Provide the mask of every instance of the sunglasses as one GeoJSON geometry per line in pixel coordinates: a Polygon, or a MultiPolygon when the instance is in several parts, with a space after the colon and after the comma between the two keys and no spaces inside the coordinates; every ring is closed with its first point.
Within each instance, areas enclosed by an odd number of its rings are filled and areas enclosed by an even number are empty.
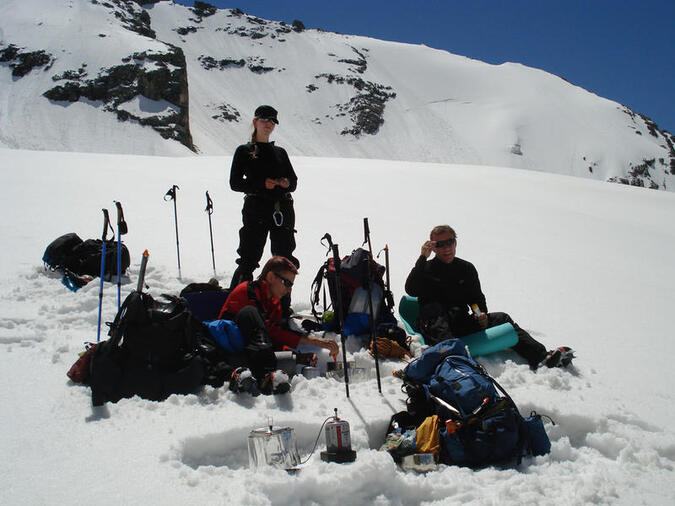
{"type": "Polygon", "coordinates": [[[293,286],[293,282],[282,276],[277,273],[274,273],[275,276],[281,281],[284,286],[288,288],[292,288],[293,286]]]}
{"type": "Polygon", "coordinates": [[[258,118],[258,121],[265,123],[271,122],[272,123],[276,124],[278,123],[277,120],[270,118],[258,118]]]}
{"type": "Polygon", "coordinates": [[[454,245],[456,243],[456,239],[455,238],[451,238],[446,240],[440,241],[436,241],[435,246],[437,249],[446,247],[450,247],[454,245]]]}

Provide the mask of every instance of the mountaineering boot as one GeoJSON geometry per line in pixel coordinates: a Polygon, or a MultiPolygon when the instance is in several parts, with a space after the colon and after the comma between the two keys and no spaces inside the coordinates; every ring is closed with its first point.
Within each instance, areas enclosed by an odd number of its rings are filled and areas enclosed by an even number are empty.
{"type": "Polygon", "coordinates": [[[571,348],[564,346],[563,347],[559,347],[553,350],[548,351],[544,359],[540,362],[539,366],[545,366],[549,368],[558,367],[566,367],[570,365],[575,357],[574,352],[571,348]]]}
{"type": "Polygon", "coordinates": [[[263,380],[261,387],[262,393],[266,395],[275,394],[282,394],[287,393],[290,389],[290,382],[288,374],[282,370],[278,369],[267,374],[263,380]]]}
{"type": "Polygon", "coordinates": [[[229,385],[230,390],[236,393],[242,392],[246,392],[254,396],[260,395],[260,391],[258,387],[256,378],[253,375],[249,368],[239,367],[232,372],[229,385]]]}
{"type": "Polygon", "coordinates": [[[243,282],[247,281],[251,281],[253,278],[252,273],[254,269],[248,266],[244,265],[239,265],[235,271],[232,277],[231,282],[229,289],[232,290],[237,286],[243,282]]]}

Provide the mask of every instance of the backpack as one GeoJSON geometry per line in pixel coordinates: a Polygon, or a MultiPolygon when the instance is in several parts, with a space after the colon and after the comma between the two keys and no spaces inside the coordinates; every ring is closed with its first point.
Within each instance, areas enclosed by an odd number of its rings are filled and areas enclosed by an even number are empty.
{"type": "Polygon", "coordinates": [[[540,415],[533,412],[527,419],[523,418],[509,395],[483,367],[469,356],[461,340],[457,339],[448,339],[424,351],[420,357],[409,364],[399,376],[403,377],[405,388],[409,396],[408,410],[416,420],[431,414],[438,414],[442,423],[439,432],[441,461],[445,464],[478,467],[520,460],[525,455],[544,455],[550,451],[550,443],[540,415]]]}
{"type": "MultiPolygon", "coordinates": [[[[103,241],[99,239],[89,239],[84,241],[73,249],[69,269],[79,275],[87,274],[93,276],[99,276],[101,271],[102,249],[103,241]]],[[[108,280],[117,275],[117,255],[118,243],[115,239],[106,241],[106,246],[104,272],[104,277],[108,280]]],[[[122,253],[121,258],[121,273],[124,273],[130,264],[130,256],[126,245],[121,244],[122,253]]]]}
{"type": "Polygon", "coordinates": [[[334,258],[330,257],[319,269],[312,284],[310,297],[313,315],[317,318],[323,316],[318,310],[320,292],[325,278],[327,281],[331,303],[329,307],[337,309],[337,301],[338,282],[341,297],[340,301],[344,317],[345,334],[350,335],[363,333],[369,329],[369,308],[367,290],[369,283],[372,296],[374,314],[377,321],[382,305],[384,290],[383,274],[386,268],[374,261],[369,251],[357,247],[350,255],[344,257],[340,262],[339,280],[334,258]],[[368,279],[368,271],[370,263],[370,279],[368,279]]]}
{"type": "Polygon", "coordinates": [[[194,319],[184,299],[164,295],[168,302],[155,301],[149,294],[135,291],[128,295],[116,316],[109,333],[110,339],[97,344],[91,357],[89,380],[92,392],[92,400],[95,407],[108,401],[115,402],[122,398],[138,395],[148,400],[162,400],[174,393],[191,393],[201,385],[205,372],[199,351],[199,346],[203,332],[201,323],[194,319]]]}
{"type": "MultiPolygon", "coordinates": [[[[58,237],[47,246],[42,259],[46,267],[54,271],[58,270],[67,274],[71,273],[79,276],[88,275],[98,277],[101,271],[102,247],[103,242],[99,239],[90,239],[83,241],[76,233],[70,233],[58,237]]],[[[118,243],[115,239],[106,241],[106,254],[104,270],[104,275],[108,280],[117,275],[117,255],[118,243]]],[[[122,243],[121,267],[122,273],[130,266],[130,256],[127,247],[122,243]]]]}
{"type": "Polygon", "coordinates": [[[80,245],[84,241],[75,233],[69,233],[59,237],[50,243],[45,250],[42,259],[46,267],[52,270],[57,270],[61,268],[69,270],[74,248],[80,245]]]}
{"type": "Polygon", "coordinates": [[[222,308],[231,290],[227,289],[222,289],[218,284],[204,283],[190,283],[180,292],[180,296],[186,300],[190,310],[195,317],[201,321],[212,321],[217,319],[222,308]]]}

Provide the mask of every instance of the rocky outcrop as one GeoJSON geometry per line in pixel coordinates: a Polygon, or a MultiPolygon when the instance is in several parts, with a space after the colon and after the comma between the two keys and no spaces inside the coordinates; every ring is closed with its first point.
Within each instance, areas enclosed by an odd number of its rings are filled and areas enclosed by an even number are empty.
{"type": "Polygon", "coordinates": [[[632,121],[631,127],[637,135],[650,135],[663,142],[660,146],[664,148],[664,156],[641,160],[637,163],[630,163],[626,171],[626,177],[610,177],[608,181],[634,186],[644,187],[652,189],[666,189],[665,179],[661,174],[675,175],[675,137],[667,131],[660,130],[657,124],[649,118],[633,111],[627,107],[623,106],[622,111],[630,117],[632,121]]]}
{"type": "Polygon", "coordinates": [[[265,65],[265,61],[264,58],[258,57],[250,57],[238,59],[226,58],[218,60],[210,56],[204,55],[200,55],[197,59],[202,67],[207,70],[211,70],[216,69],[221,70],[234,69],[246,67],[252,72],[260,74],[270,72],[275,70],[282,71],[286,69],[278,69],[265,65]]]}
{"type": "Polygon", "coordinates": [[[92,4],[99,5],[111,11],[116,18],[120,21],[123,27],[138,34],[152,38],[156,38],[156,34],[151,27],[151,18],[147,11],[139,5],[145,4],[156,3],[151,1],[147,2],[143,2],[128,0],[91,0],[92,4]]]}
{"type": "Polygon", "coordinates": [[[120,121],[135,121],[140,124],[150,126],[164,137],[179,141],[191,150],[195,150],[189,128],[189,118],[188,85],[184,53],[180,48],[168,45],[168,50],[162,53],[144,52],[134,54],[122,60],[122,64],[100,70],[95,79],[85,79],[86,75],[85,65],[77,70],[70,70],[51,78],[56,81],[68,81],[48,90],[44,94],[49,100],[74,102],[84,98],[105,104],[105,110],[116,114],[120,121]],[[153,100],[158,104],[150,111],[140,112],[134,102],[143,99],[153,100]],[[160,107],[165,102],[167,107],[160,107]]]}
{"type": "MultiPolygon", "coordinates": [[[[339,75],[328,73],[324,73],[314,76],[318,80],[325,80],[328,84],[347,85],[353,87],[357,94],[350,98],[348,102],[334,105],[335,109],[340,112],[335,116],[349,116],[353,125],[343,129],[340,134],[358,137],[363,134],[376,135],[384,121],[384,112],[387,101],[395,98],[396,94],[390,86],[368,81],[354,75],[339,75]]],[[[335,61],[349,66],[348,71],[354,74],[364,74],[367,69],[366,49],[360,51],[353,47],[351,48],[358,58],[340,58],[335,61]]],[[[309,94],[320,88],[314,84],[310,84],[305,87],[309,94]]],[[[314,123],[321,123],[320,118],[315,118],[314,123]]],[[[337,58],[334,54],[328,55],[337,58]]]]}
{"type": "Polygon", "coordinates": [[[199,17],[199,23],[203,18],[214,15],[218,11],[217,7],[207,3],[196,0],[192,9],[195,15],[199,17]]]}
{"type": "Polygon", "coordinates": [[[233,105],[229,104],[222,104],[215,106],[215,110],[219,112],[211,116],[213,120],[214,119],[223,122],[239,122],[241,115],[239,111],[233,105]]]}
{"type": "Polygon", "coordinates": [[[0,63],[6,63],[12,70],[12,75],[17,78],[21,78],[30,72],[33,68],[46,66],[45,70],[48,70],[54,62],[54,58],[43,50],[31,51],[25,51],[25,48],[20,48],[10,43],[7,47],[0,48],[0,63]]]}

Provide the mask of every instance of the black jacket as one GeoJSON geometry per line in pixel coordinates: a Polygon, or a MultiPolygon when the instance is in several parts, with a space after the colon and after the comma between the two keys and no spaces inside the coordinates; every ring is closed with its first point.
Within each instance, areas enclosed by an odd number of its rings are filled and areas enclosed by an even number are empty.
{"type": "Polygon", "coordinates": [[[273,142],[267,143],[257,142],[258,150],[257,158],[252,156],[256,145],[250,143],[239,146],[235,152],[232,163],[230,177],[230,188],[235,191],[261,196],[271,199],[277,199],[288,193],[293,192],[297,186],[297,178],[287,154],[283,148],[275,146],[273,142]],[[278,186],[271,190],[265,189],[265,179],[270,178],[275,179],[284,177],[290,181],[290,187],[284,188],[278,186]]]}
{"type": "Polygon", "coordinates": [[[406,281],[405,288],[409,295],[418,297],[421,311],[424,306],[435,302],[440,303],[444,309],[466,313],[470,310],[470,306],[475,303],[484,313],[488,312],[485,296],[482,292],[477,271],[471,263],[460,258],[455,257],[451,263],[445,263],[434,257],[430,262],[421,254],[406,281]]]}

